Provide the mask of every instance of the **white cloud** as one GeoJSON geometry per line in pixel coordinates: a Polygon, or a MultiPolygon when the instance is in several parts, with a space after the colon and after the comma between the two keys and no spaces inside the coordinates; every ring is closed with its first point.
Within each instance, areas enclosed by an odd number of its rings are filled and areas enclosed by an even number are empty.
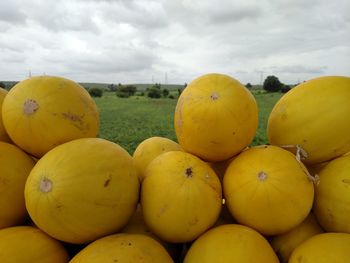
{"type": "Polygon", "coordinates": [[[17,0],[3,0],[0,4],[0,80],[17,80],[25,78],[30,69],[35,75],[44,73],[69,77],[77,81],[122,82],[150,82],[152,78],[159,82],[163,82],[166,73],[169,83],[186,83],[199,75],[209,72],[219,72],[229,74],[242,82],[261,83],[261,74],[265,76],[275,74],[285,83],[292,83],[322,75],[349,75],[350,68],[348,60],[350,53],[350,2],[346,0],[327,1],[323,0],[287,0],[283,1],[265,0],[260,1],[254,0],[241,1],[235,0],[188,0],[177,1],[169,0],[71,0],[35,0],[31,1],[17,0]]]}

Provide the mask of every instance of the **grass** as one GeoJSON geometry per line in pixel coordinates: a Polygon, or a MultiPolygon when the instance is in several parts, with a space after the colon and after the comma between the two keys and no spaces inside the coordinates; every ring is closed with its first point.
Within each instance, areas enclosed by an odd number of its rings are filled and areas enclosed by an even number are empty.
{"type": "Polygon", "coordinates": [[[254,139],[252,143],[252,145],[257,145],[266,144],[268,141],[266,133],[267,124],[268,120],[268,117],[273,107],[282,95],[282,93],[273,93],[257,92],[253,94],[257,102],[259,111],[259,122],[258,127],[255,138],[254,139]]]}
{"type": "Polygon", "coordinates": [[[95,99],[98,107],[100,110],[100,137],[110,140],[117,143],[132,154],[139,143],[145,139],[154,136],[161,136],[176,140],[175,133],[173,127],[173,116],[176,103],[176,99],[149,99],[145,97],[134,97],[127,99],[119,98],[113,93],[106,92],[103,97],[95,99]]]}
{"type": "MultiPolygon", "coordinates": [[[[132,154],[139,143],[145,139],[154,136],[160,136],[169,138],[176,141],[176,137],[173,124],[173,118],[177,100],[175,99],[151,99],[144,97],[135,96],[127,99],[119,98],[113,93],[109,92],[105,92],[103,97],[95,99],[97,105],[100,110],[100,137],[110,140],[118,144],[132,154]]],[[[273,106],[282,95],[279,93],[271,93],[253,92],[257,101],[259,109],[259,126],[252,145],[267,144],[266,131],[266,127],[268,116],[273,106]]]]}

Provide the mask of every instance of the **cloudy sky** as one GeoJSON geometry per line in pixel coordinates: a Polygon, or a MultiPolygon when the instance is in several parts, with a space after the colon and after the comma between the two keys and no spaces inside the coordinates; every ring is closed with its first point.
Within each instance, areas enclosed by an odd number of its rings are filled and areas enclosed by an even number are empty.
{"type": "Polygon", "coordinates": [[[228,74],[244,83],[259,84],[267,75],[276,75],[282,82],[291,84],[323,75],[350,75],[350,0],[157,0],[0,0],[0,80],[21,80],[27,78],[30,71],[33,76],[42,74],[63,76],[80,82],[135,83],[165,82],[182,84],[208,72],[216,72],[228,74]]]}

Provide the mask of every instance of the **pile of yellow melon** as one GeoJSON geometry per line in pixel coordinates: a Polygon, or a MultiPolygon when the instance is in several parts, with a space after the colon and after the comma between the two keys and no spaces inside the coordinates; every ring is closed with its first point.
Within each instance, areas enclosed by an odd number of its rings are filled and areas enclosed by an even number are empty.
{"type": "Polygon", "coordinates": [[[224,74],[206,74],[192,81],[180,96],[175,110],[174,123],[178,143],[162,137],[151,137],[140,143],[132,157],[117,144],[98,137],[99,113],[94,101],[79,84],[63,78],[46,76],[30,78],[19,83],[8,92],[0,89],[0,105],[2,109],[0,116],[0,263],[35,263],[160,262],[210,263],[215,262],[265,263],[284,262],[295,263],[350,262],[350,155],[350,81],[348,77],[322,77],[302,83],[285,94],[275,105],[269,117],[267,133],[270,144],[250,147],[258,126],[258,108],[252,93],[234,79],[224,74]]]}

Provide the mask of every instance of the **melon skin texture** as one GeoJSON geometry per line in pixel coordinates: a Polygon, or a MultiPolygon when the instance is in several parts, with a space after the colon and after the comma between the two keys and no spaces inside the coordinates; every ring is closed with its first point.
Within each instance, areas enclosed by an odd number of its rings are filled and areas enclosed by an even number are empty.
{"type": "Polygon", "coordinates": [[[185,151],[200,157],[201,159],[212,162],[222,161],[230,158],[238,153],[251,143],[255,135],[258,124],[258,109],[254,96],[241,83],[227,75],[211,73],[201,76],[194,80],[184,89],[179,98],[175,110],[174,123],[177,139],[185,151]]]}
{"type": "Polygon", "coordinates": [[[268,119],[267,132],[270,144],[289,147],[293,145],[299,145],[305,152],[305,157],[303,161],[310,164],[319,163],[327,161],[342,155],[350,150],[350,122],[347,120],[350,115],[350,77],[329,76],[312,79],[297,86],[284,95],[275,105],[268,119]]]}
{"type": "Polygon", "coordinates": [[[116,232],[126,225],[136,208],[139,196],[139,183],[135,167],[131,156],[122,148],[118,145],[103,139],[95,138],[84,138],[71,141],[56,147],[39,160],[31,172],[25,186],[25,198],[26,206],[31,218],[38,227],[56,239],[75,244],[91,242],[102,236],[116,232]]]}
{"type": "Polygon", "coordinates": [[[227,169],[223,181],[224,195],[228,209],[236,220],[240,223],[251,227],[265,235],[276,235],[284,233],[301,223],[308,215],[312,207],[314,195],[314,186],[305,167],[291,152],[275,146],[257,146],[244,151],[233,160],[227,169]]]}
{"type": "Polygon", "coordinates": [[[118,234],[107,236],[93,242],[74,256],[70,263],[94,263],[109,262],[132,263],[138,262],[143,263],[173,263],[173,260],[162,245],[153,239],[147,236],[138,234],[126,234],[118,234]]]}
{"type": "Polygon", "coordinates": [[[141,196],[141,203],[143,211],[144,220],[146,224],[152,232],[163,240],[173,243],[181,243],[191,241],[214,225],[219,216],[222,204],[222,191],[220,182],[217,176],[210,166],[195,156],[186,152],[176,151],[172,151],[160,155],[151,162],[146,170],[146,174],[142,183],[141,196]]]}
{"type": "Polygon", "coordinates": [[[271,244],[273,248],[276,252],[280,260],[280,263],[287,263],[290,256],[294,249],[298,246],[304,241],[313,236],[324,232],[318,223],[313,213],[310,213],[308,217],[300,224],[291,230],[286,233],[276,236],[271,239],[271,244]]]}
{"type": "Polygon", "coordinates": [[[293,252],[289,260],[289,263],[348,263],[350,258],[350,234],[346,233],[322,233],[314,236],[301,243],[293,252]]]}
{"type": "Polygon", "coordinates": [[[21,224],[25,221],[27,214],[23,192],[28,175],[35,164],[34,160],[19,148],[14,145],[0,141],[0,229],[21,224]]]}
{"type": "Polygon", "coordinates": [[[78,84],[70,80],[64,78],[51,76],[41,76],[30,78],[22,81],[15,85],[8,93],[3,101],[2,116],[4,125],[7,132],[12,141],[25,151],[36,157],[40,157],[56,146],[74,139],[90,137],[96,137],[99,129],[99,114],[95,103],[86,90],[78,84]]]}
{"type": "Polygon", "coordinates": [[[150,137],[139,144],[135,150],[133,154],[133,158],[138,171],[138,175],[141,182],[143,180],[145,171],[149,163],[158,156],[165,152],[172,151],[184,151],[179,144],[167,138],[161,137],[150,137]]]}
{"type": "Polygon", "coordinates": [[[314,212],[319,222],[324,229],[329,232],[343,232],[350,233],[350,159],[350,155],[345,155],[331,161],[323,167],[319,174],[319,180],[315,187],[315,193],[314,212]]]}
{"type": "MultiPolygon", "coordinates": [[[[12,142],[11,141],[4,127],[2,118],[1,109],[0,111],[0,141],[8,142],[12,142]]],[[[5,89],[1,88],[0,89],[0,110],[2,107],[3,101],[8,92],[5,89]]]]}
{"type": "Polygon", "coordinates": [[[0,263],[69,263],[69,258],[68,253],[60,242],[54,239],[38,229],[30,226],[17,226],[0,230],[0,263]]]}
{"type": "Polygon", "coordinates": [[[211,229],[201,236],[193,243],[185,257],[184,263],[227,263],[231,262],[248,263],[280,263],[272,248],[264,237],[253,229],[242,225],[234,224],[227,224],[211,229]]]}

